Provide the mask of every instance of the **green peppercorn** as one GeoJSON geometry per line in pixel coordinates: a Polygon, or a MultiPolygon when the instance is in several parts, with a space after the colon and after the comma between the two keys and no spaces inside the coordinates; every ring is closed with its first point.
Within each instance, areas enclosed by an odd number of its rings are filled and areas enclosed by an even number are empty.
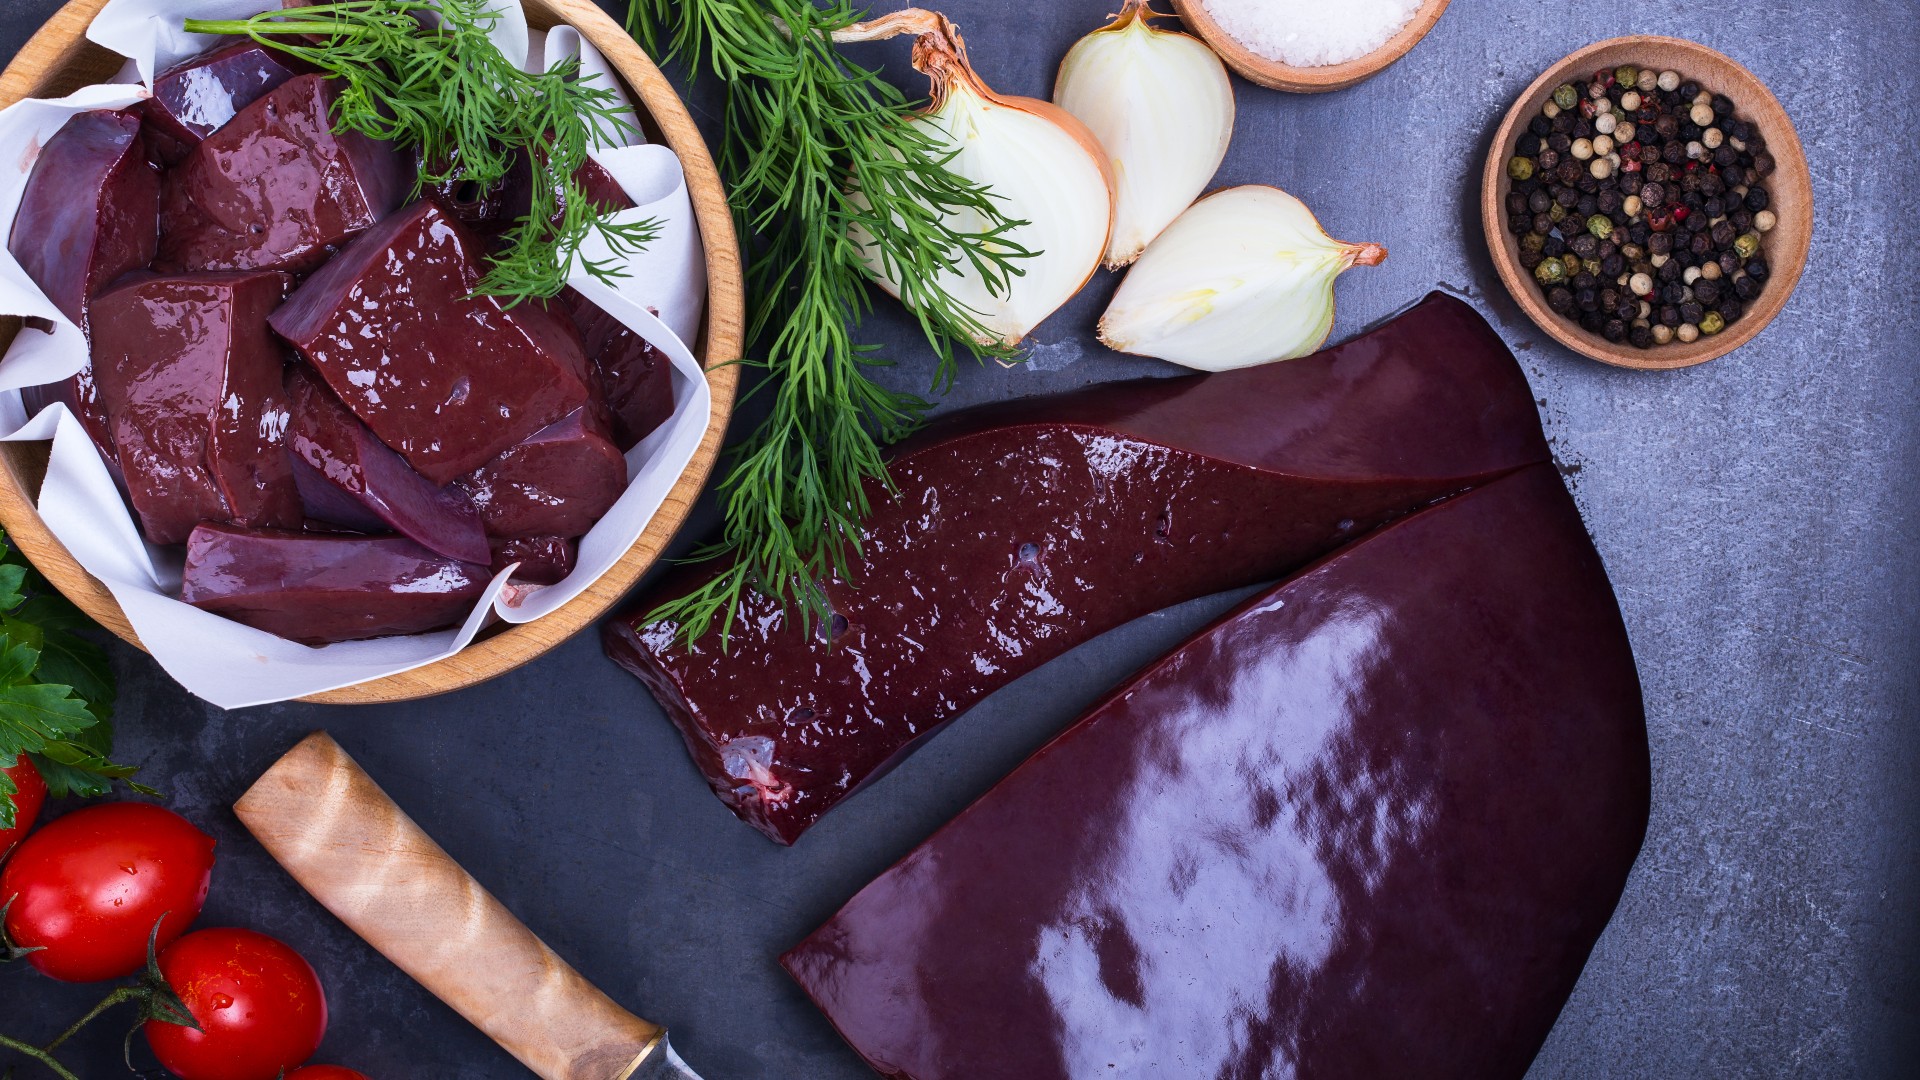
{"type": "Polygon", "coordinates": [[[1706,313],[1699,323],[1699,329],[1703,335],[1713,335],[1724,329],[1725,323],[1723,316],[1717,311],[1711,311],[1706,313]]]}
{"type": "Polygon", "coordinates": [[[1521,238],[1519,245],[1522,251],[1540,252],[1544,246],[1545,236],[1540,233],[1530,232],[1521,238]]]}
{"type": "Polygon", "coordinates": [[[1586,268],[1582,258],[1568,250],[1559,257],[1564,267],[1563,272],[1570,280],[1586,268]]]}
{"type": "Polygon", "coordinates": [[[1532,159],[1521,156],[1515,156],[1508,161],[1507,170],[1509,177],[1517,181],[1528,181],[1534,176],[1535,164],[1532,159]]]}
{"type": "Polygon", "coordinates": [[[1602,240],[1608,239],[1614,231],[1614,224],[1607,215],[1597,213],[1588,218],[1586,226],[1587,231],[1597,239],[1602,240]]]}
{"type": "Polygon", "coordinates": [[[1623,65],[1615,69],[1614,74],[1616,84],[1624,88],[1636,85],[1639,77],[1639,69],[1633,65],[1623,65]]]}
{"type": "Polygon", "coordinates": [[[1760,246],[1760,237],[1754,233],[1746,233],[1736,238],[1733,245],[1735,253],[1743,260],[1750,259],[1758,252],[1760,246]]]}
{"type": "Polygon", "coordinates": [[[1567,208],[1556,202],[1549,208],[1548,215],[1551,221],[1556,224],[1564,220],[1567,215],[1567,208]]]}
{"type": "Polygon", "coordinates": [[[1546,258],[1534,270],[1534,276],[1540,284],[1550,286],[1563,283],[1568,277],[1565,263],[1559,258],[1546,258]]]}
{"type": "Polygon", "coordinates": [[[1555,89],[1552,95],[1552,102],[1562,110],[1573,109],[1578,103],[1578,91],[1569,83],[1563,83],[1555,89]]]}

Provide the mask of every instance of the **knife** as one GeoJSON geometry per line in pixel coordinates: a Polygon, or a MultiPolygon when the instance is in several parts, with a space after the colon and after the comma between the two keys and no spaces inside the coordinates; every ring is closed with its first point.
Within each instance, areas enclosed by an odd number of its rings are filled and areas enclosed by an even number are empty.
{"type": "Polygon", "coordinates": [[[545,1080],[701,1080],[670,1047],[665,1030],[624,1010],[559,957],[419,828],[327,733],[323,731],[309,735],[272,766],[234,805],[240,820],[305,889],[377,950],[545,1080]]]}

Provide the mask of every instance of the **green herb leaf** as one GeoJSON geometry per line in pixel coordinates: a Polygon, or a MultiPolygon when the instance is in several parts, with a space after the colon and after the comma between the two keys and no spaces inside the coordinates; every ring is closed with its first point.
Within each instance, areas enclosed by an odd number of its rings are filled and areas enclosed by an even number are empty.
{"type": "Polygon", "coordinates": [[[884,265],[895,267],[937,361],[933,389],[950,386],[962,348],[978,359],[1011,357],[980,324],[977,314],[932,285],[937,270],[970,262],[997,291],[1029,253],[1005,242],[1011,222],[988,190],[947,170],[948,152],[925,126],[912,122],[917,108],[875,72],[846,61],[833,38],[863,16],[843,0],[631,0],[628,27],[648,48],[712,72],[724,84],[727,108],[718,161],[729,182],[738,228],[750,242],[751,339],[772,379],[757,390],[772,396],[768,418],[733,453],[719,492],[727,514],[723,538],[696,556],[733,555],[734,563],[700,589],[649,614],[650,619],[676,624],[682,640],[698,639],[718,621],[723,644],[745,589],[757,589],[798,610],[798,633],[825,614],[818,582],[831,573],[847,575],[869,507],[867,483],[890,486],[880,448],[916,428],[930,405],[919,397],[890,391],[868,378],[868,368],[886,365],[873,346],[855,343],[852,332],[871,305],[870,278],[848,229],[859,222],[884,265]],[[985,223],[979,232],[956,231],[950,211],[971,210],[985,223]]]}
{"type": "Polygon", "coordinates": [[[578,175],[594,142],[611,142],[629,124],[623,102],[611,86],[580,80],[577,58],[542,73],[528,73],[508,60],[487,35],[500,16],[476,0],[344,0],[259,14],[244,20],[184,20],[187,32],[242,36],[304,60],[344,83],[335,106],[334,126],[419,150],[423,163],[414,192],[448,181],[470,182],[485,190],[503,182],[524,160],[533,168],[529,212],[506,236],[477,292],[517,301],[558,294],[576,264],[608,283],[625,274],[617,260],[591,261],[581,254],[583,244],[597,235],[617,258],[631,255],[658,237],[659,221],[615,222],[591,201],[578,175]]]}

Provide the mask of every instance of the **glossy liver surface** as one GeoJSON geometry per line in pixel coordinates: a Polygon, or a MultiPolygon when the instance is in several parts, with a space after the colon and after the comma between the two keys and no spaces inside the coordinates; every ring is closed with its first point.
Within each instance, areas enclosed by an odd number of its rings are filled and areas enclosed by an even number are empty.
{"type": "Polygon", "coordinates": [[[632,329],[570,288],[564,291],[558,301],[569,312],[580,334],[609,410],[614,441],[622,451],[631,449],[670,417],[673,408],[670,360],[632,329]]]}
{"type": "Polygon", "coordinates": [[[286,349],[267,331],[266,318],[281,300],[288,281],[283,273],[209,273],[135,278],[95,299],[93,349],[102,400],[111,418],[129,495],[149,539],[158,544],[181,543],[200,521],[295,528],[303,517],[285,441],[287,417],[282,381],[286,349]]]}
{"type": "Polygon", "coordinates": [[[899,449],[892,467],[899,500],[874,487],[860,579],[826,584],[833,642],[804,637],[761,597],[743,604],[728,653],[711,637],[690,650],[673,644],[673,627],[644,624],[644,613],[700,583],[690,576],[671,581],[604,628],[607,651],[648,685],[680,729],[711,787],[737,814],[777,841],[790,842],[833,805],[942,724],[1025,671],[1108,629],[1181,600],[1269,580],[1435,499],[1549,457],[1523,373],[1483,319],[1460,301],[1437,295],[1370,333],[1309,358],[1239,372],[1116,384],[954,416],[899,449]]]}
{"type": "Polygon", "coordinates": [[[1394,524],[1251,600],[1125,685],[857,896],[782,961],[856,1049],[882,1074],[919,1080],[1062,1080],[1249,1077],[1517,1080],[1525,1074],[1618,900],[1648,823],[1649,763],[1638,676],[1610,586],[1571,500],[1548,465],[1514,474],[1394,524]]]}
{"type": "Polygon", "coordinates": [[[405,538],[333,535],[202,525],[188,539],[182,590],[183,601],[242,623],[308,645],[443,629],[461,622],[484,591],[490,577],[487,567],[444,558],[405,538]]]}
{"type": "Polygon", "coordinates": [[[545,536],[577,537],[585,534],[623,493],[628,477],[626,462],[593,408],[581,408],[512,447],[454,485],[473,500],[488,536],[512,539],[545,536]]]}
{"type": "Polygon", "coordinates": [[[145,115],[146,122],[156,135],[164,160],[178,161],[247,106],[309,68],[285,53],[250,41],[240,41],[183,61],[157,76],[145,115]]]}
{"type": "Polygon", "coordinates": [[[576,330],[564,316],[532,302],[507,308],[495,297],[469,295],[484,272],[481,240],[429,200],[392,215],[358,238],[305,282],[271,320],[273,329],[297,348],[352,411],[427,480],[441,486],[487,463],[496,455],[590,401],[590,375],[576,330]]]}
{"type": "Polygon", "coordinates": [[[492,557],[477,511],[470,500],[458,490],[434,486],[379,440],[334,395],[308,366],[295,364],[287,373],[287,398],[291,418],[289,446],[297,461],[307,467],[296,472],[309,516],[352,528],[395,531],[442,555],[468,562],[485,563],[492,557]]]}
{"type": "Polygon", "coordinates": [[[313,270],[340,246],[398,206],[411,184],[411,161],[390,145],[351,131],[333,132],[330,119],[339,81],[307,74],[289,80],[245,107],[221,128],[206,138],[168,174],[162,199],[161,232],[156,267],[166,270],[276,269],[299,273],[313,270]]]}

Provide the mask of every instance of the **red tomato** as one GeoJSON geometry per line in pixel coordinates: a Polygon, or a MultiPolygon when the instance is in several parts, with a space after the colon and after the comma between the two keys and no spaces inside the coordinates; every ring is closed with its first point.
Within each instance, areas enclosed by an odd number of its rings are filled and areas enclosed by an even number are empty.
{"type": "Polygon", "coordinates": [[[48,823],[23,842],[0,872],[0,902],[12,898],[5,929],[17,946],[39,948],[28,956],[29,963],[53,978],[76,983],[124,977],[144,965],[150,934],[158,921],[160,949],[179,937],[199,915],[209,887],[215,841],[174,812],[149,804],[126,802],[89,806],[48,823]]]}
{"type": "Polygon", "coordinates": [[[295,1070],[287,1075],[286,1080],[370,1080],[363,1073],[344,1067],[333,1065],[312,1065],[295,1070]]]}
{"type": "MultiPolygon", "coordinates": [[[[15,824],[12,828],[0,829],[0,861],[4,861],[7,854],[31,829],[47,796],[47,788],[40,774],[28,759],[21,757],[3,771],[18,789],[12,798],[15,808],[15,824]]],[[[0,897],[0,903],[4,903],[4,897],[0,897]]]]}
{"type": "Polygon", "coordinates": [[[275,939],[250,930],[223,928],[197,931],[178,940],[159,956],[159,968],[203,1030],[155,1021],[145,1023],[146,1039],[163,1066],[183,1080],[273,1080],[312,1056],[325,1034],[328,1012],[321,984],[312,967],[295,951],[275,939]]]}

